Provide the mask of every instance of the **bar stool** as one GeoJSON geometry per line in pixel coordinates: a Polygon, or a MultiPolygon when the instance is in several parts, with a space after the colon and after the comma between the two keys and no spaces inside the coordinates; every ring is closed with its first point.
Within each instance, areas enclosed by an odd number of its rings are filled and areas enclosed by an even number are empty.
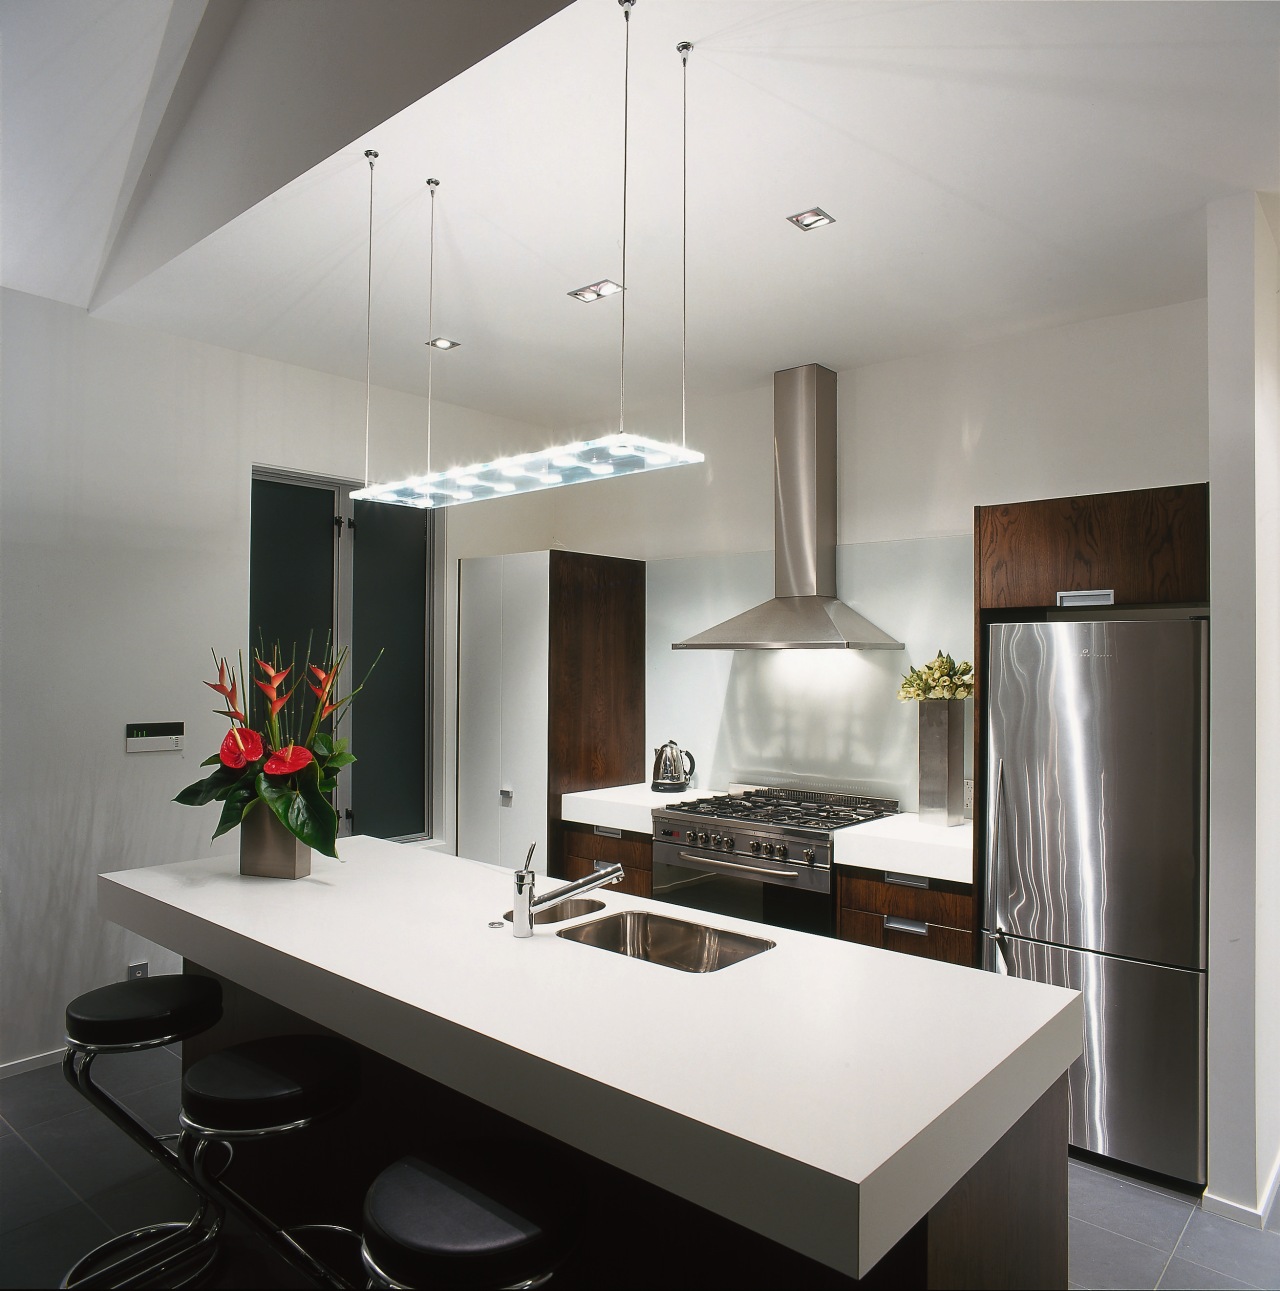
{"type": "Polygon", "coordinates": [[[194,1190],[200,1206],[190,1222],[159,1223],[127,1232],[95,1248],[75,1264],[62,1281],[61,1287],[97,1286],[126,1287],[165,1277],[165,1286],[184,1286],[204,1272],[216,1256],[216,1240],[222,1217],[221,1207],[202,1191],[165,1142],[178,1135],[156,1136],[92,1079],[92,1066],[98,1055],[127,1053],[160,1047],[195,1035],[218,1023],[222,1013],[222,989],[215,979],[191,974],[171,974],[110,984],[77,997],[66,1007],[66,1046],[63,1073],[79,1093],[110,1119],[154,1159],[194,1190]]]}
{"type": "Polygon", "coordinates": [[[299,1131],[346,1108],[354,1100],[359,1084],[359,1061],[356,1047],[334,1037],[315,1035],[289,1035],[244,1042],[208,1056],[189,1066],[183,1077],[180,1154],[201,1189],[238,1214],[299,1271],[322,1287],[345,1291],[351,1284],[302,1246],[292,1234],[307,1231],[327,1231],[356,1236],[350,1228],[334,1224],[307,1224],[284,1228],[222,1180],[230,1159],[222,1159],[215,1173],[209,1163],[209,1151],[221,1143],[229,1158],[238,1142],[259,1141],[299,1131]]]}
{"type": "Polygon", "coordinates": [[[577,1234],[581,1192],[576,1180],[558,1158],[516,1141],[457,1144],[431,1162],[409,1155],[383,1170],[368,1190],[364,1204],[362,1258],[371,1286],[396,1291],[431,1286],[489,1291],[537,1287],[548,1281],[570,1250],[577,1234]]]}

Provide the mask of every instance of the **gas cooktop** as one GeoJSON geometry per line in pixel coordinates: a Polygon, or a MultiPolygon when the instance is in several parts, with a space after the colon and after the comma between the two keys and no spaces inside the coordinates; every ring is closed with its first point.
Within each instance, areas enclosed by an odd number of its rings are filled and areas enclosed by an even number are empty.
{"type": "Polygon", "coordinates": [[[722,822],[744,822],[759,826],[811,829],[827,832],[897,813],[899,804],[894,800],[853,795],[778,788],[747,790],[744,794],[723,795],[672,804],[659,810],[663,816],[689,816],[722,822]]]}

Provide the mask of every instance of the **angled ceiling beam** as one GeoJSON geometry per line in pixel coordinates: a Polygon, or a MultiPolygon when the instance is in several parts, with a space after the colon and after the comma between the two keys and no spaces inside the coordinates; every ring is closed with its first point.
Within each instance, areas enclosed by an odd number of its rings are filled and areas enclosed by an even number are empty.
{"type": "Polygon", "coordinates": [[[219,5],[209,5],[192,43],[192,75],[181,74],[103,262],[90,308],[102,305],[368,131],[563,8],[570,0],[389,0],[357,5],[348,0],[238,0],[229,31],[219,5]]]}

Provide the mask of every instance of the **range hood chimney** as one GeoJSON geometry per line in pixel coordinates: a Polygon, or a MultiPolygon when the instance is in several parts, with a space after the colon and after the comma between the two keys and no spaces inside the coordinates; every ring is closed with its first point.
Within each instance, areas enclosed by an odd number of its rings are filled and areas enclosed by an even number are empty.
{"type": "Polygon", "coordinates": [[[674,645],[672,649],[904,649],[903,645],[836,598],[836,373],[815,363],[774,373],[774,422],[775,598],[674,645]]]}

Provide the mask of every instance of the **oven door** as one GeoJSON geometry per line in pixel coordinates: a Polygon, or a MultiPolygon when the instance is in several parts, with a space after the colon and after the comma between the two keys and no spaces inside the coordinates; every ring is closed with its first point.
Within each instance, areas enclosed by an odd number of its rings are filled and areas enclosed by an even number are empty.
{"type": "Polygon", "coordinates": [[[804,866],[758,864],[682,846],[656,839],[653,847],[652,897],[696,910],[742,918],[768,925],[833,936],[834,926],[829,870],[804,866]]]}

